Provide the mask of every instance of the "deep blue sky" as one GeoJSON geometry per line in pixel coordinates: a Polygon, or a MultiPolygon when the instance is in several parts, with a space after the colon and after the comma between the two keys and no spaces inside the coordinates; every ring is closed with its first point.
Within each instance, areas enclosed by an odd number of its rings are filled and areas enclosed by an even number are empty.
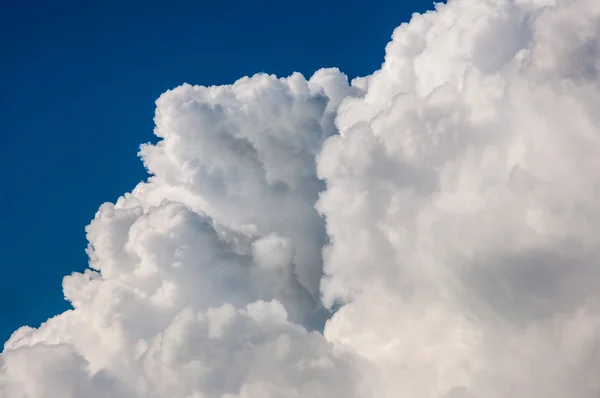
{"type": "Polygon", "coordinates": [[[0,342],[5,341],[16,327],[26,324],[37,326],[47,318],[68,308],[61,290],[62,276],[87,267],[85,228],[102,202],[114,200],[147,176],[137,155],[138,144],[152,140],[154,102],[161,93],[184,82],[206,85],[230,83],[240,77],[262,71],[283,76],[299,70],[308,77],[318,68],[336,66],[351,77],[368,74],[380,67],[393,28],[409,18],[412,12],[432,8],[432,1],[350,0],[308,0],[293,2],[268,0],[238,1],[38,1],[3,0],[0,9],[0,128],[2,140],[0,162],[1,187],[0,202],[0,342]]]}

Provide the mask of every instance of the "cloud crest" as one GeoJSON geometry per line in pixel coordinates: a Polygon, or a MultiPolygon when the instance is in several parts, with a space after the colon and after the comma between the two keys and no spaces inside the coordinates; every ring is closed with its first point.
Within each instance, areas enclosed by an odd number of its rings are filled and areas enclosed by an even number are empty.
{"type": "Polygon", "coordinates": [[[284,79],[261,74],[219,87],[182,86],[163,94],[157,102],[155,133],[162,141],[141,148],[141,155],[151,177],[113,204],[103,204],[88,228],[90,270],[64,278],[63,289],[75,309],[53,317],[37,329],[23,327],[13,334],[0,357],[0,397],[175,397],[198,398],[320,397],[449,398],[528,396],[593,398],[600,393],[595,370],[600,367],[599,240],[596,230],[600,216],[600,114],[600,3],[592,0],[454,0],[399,26],[387,47],[385,63],[373,75],[350,82],[337,69],[323,69],[307,80],[298,73],[284,79]]]}

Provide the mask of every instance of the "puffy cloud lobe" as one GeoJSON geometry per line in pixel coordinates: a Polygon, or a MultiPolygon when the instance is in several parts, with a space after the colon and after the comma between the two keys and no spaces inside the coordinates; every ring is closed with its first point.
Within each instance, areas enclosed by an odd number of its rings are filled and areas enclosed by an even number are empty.
{"type": "Polygon", "coordinates": [[[228,305],[211,309],[204,313],[195,313],[188,308],[177,314],[170,325],[159,335],[149,343],[148,348],[138,361],[147,377],[153,381],[152,387],[144,392],[144,396],[183,396],[232,397],[325,396],[337,395],[354,396],[350,384],[342,383],[353,376],[348,364],[333,355],[326,341],[316,332],[308,333],[301,327],[287,322],[285,309],[277,301],[269,303],[256,302],[239,311],[228,305]],[[337,379],[337,383],[330,382],[337,379]]]}
{"type": "Polygon", "coordinates": [[[328,184],[317,206],[327,219],[327,230],[333,244],[326,248],[323,292],[326,303],[345,303],[329,322],[324,334],[330,341],[338,341],[379,364],[391,396],[434,397],[501,397],[520,395],[556,397],[597,395],[600,387],[593,374],[600,364],[597,348],[600,342],[597,281],[600,243],[595,232],[600,209],[598,204],[600,121],[594,108],[600,101],[597,48],[600,7],[594,1],[567,1],[540,8],[541,3],[504,1],[457,1],[438,6],[438,11],[419,16],[396,30],[382,70],[367,78],[368,94],[342,103],[337,121],[341,134],[327,141],[319,157],[319,174],[328,184]]]}
{"type": "Polygon", "coordinates": [[[104,397],[127,397],[124,389],[117,380],[101,371],[94,374],[88,373],[86,361],[68,345],[48,345],[41,343],[34,346],[13,350],[4,353],[0,359],[0,393],[6,397],[29,397],[33,398],[54,397],[78,398],[83,396],[104,397]]]}
{"type": "Polygon", "coordinates": [[[323,185],[316,176],[316,155],[326,137],[335,133],[335,110],[344,97],[358,92],[338,70],[321,70],[309,81],[297,74],[285,80],[261,74],[225,87],[180,87],[165,94],[157,101],[156,132],[163,140],[155,146],[143,146],[141,155],[153,176],[116,202],[103,204],[87,229],[90,270],[64,278],[63,290],[74,309],[50,319],[38,329],[20,328],[4,346],[0,396],[50,396],[205,397],[354,396],[354,359],[343,359],[315,328],[322,328],[327,311],[319,303],[319,282],[322,270],[320,249],[325,241],[323,221],[313,206],[323,185]],[[28,372],[26,362],[41,357],[39,371],[28,372]],[[52,371],[53,355],[62,371],[52,371]]]}
{"type": "Polygon", "coordinates": [[[359,90],[348,85],[347,78],[335,69],[318,71],[309,82],[297,73],[284,80],[263,74],[241,79],[231,86],[209,87],[194,87],[185,85],[162,95],[157,102],[156,123],[156,134],[163,139],[155,146],[143,146],[141,153],[148,170],[155,175],[148,184],[142,184],[134,193],[137,199],[157,205],[165,197],[184,202],[196,210],[204,211],[218,224],[231,229],[242,230],[260,236],[276,233],[293,241],[295,271],[300,282],[313,297],[318,299],[321,263],[320,248],[325,239],[322,221],[312,207],[324,185],[317,178],[315,172],[315,157],[325,139],[336,132],[334,121],[336,107],[343,98],[359,90]]]}
{"type": "Polygon", "coordinates": [[[74,309],[50,319],[37,329],[23,327],[13,334],[0,358],[0,397],[184,397],[188,398],[329,397],[499,398],[508,396],[597,397],[600,391],[595,371],[600,366],[599,243],[595,228],[600,218],[600,117],[595,109],[600,100],[600,3],[591,0],[453,0],[396,28],[381,70],[351,83],[336,69],[323,69],[308,80],[298,74],[282,79],[262,74],[220,87],[180,86],[157,100],[156,130],[160,143],[142,146],[141,157],[152,176],[115,203],[103,205],[88,228],[90,270],[64,278],[63,289],[74,309]]]}
{"type": "Polygon", "coordinates": [[[199,313],[188,307],[176,313],[162,330],[147,339],[139,339],[133,346],[124,346],[119,349],[120,357],[115,357],[107,366],[112,372],[96,371],[68,344],[25,343],[23,337],[11,345],[3,355],[0,391],[6,397],[79,397],[83,396],[98,397],[246,397],[251,398],[293,396],[357,396],[351,381],[356,377],[352,358],[334,355],[330,346],[319,333],[306,331],[303,327],[288,322],[285,309],[277,301],[267,302],[257,301],[237,311],[230,303],[199,313]]]}

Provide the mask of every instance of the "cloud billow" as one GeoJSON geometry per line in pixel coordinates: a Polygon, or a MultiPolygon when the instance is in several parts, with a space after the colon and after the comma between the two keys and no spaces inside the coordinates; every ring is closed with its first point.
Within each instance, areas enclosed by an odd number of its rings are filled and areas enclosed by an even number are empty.
{"type": "Polygon", "coordinates": [[[298,73],[284,79],[262,73],[227,86],[204,87],[185,85],[164,93],[157,102],[155,134],[161,139],[156,145],[142,145],[141,156],[151,177],[113,203],[103,204],[87,229],[90,269],[64,277],[63,290],[73,309],[52,318],[38,328],[22,327],[13,334],[0,357],[0,396],[9,398],[104,397],[262,398],[267,397],[502,398],[513,396],[593,398],[600,394],[596,371],[600,366],[600,239],[597,231],[600,215],[600,3],[593,0],[453,0],[396,28],[380,70],[351,82],[337,69],[322,69],[308,80],[298,73]]]}

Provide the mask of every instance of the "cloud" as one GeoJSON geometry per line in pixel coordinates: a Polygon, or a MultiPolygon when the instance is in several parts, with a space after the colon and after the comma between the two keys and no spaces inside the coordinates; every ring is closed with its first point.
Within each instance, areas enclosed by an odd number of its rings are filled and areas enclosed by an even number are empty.
{"type": "Polygon", "coordinates": [[[514,396],[593,398],[600,393],[596,372],[600,365],[600,292],[599,288],[600,150],[600,5],[596,0],[454,0],[397,27],[380,70],[351,82],[337,69],[322,69],[308,80],[298,74],[283,79],[261,74],[219,87],[181,86],[159,97],[155,120],[159,144],[142,146],[141,156],[151,176],[113,204],[103,204],[88,228],[90,269],[64,278],[63,289],[74,309],[58,315],[37,328],[22,327],[13,334],[0,357],[0,397],[179,397],[194,398],[333,397],[496,398],[514,396]]]}

